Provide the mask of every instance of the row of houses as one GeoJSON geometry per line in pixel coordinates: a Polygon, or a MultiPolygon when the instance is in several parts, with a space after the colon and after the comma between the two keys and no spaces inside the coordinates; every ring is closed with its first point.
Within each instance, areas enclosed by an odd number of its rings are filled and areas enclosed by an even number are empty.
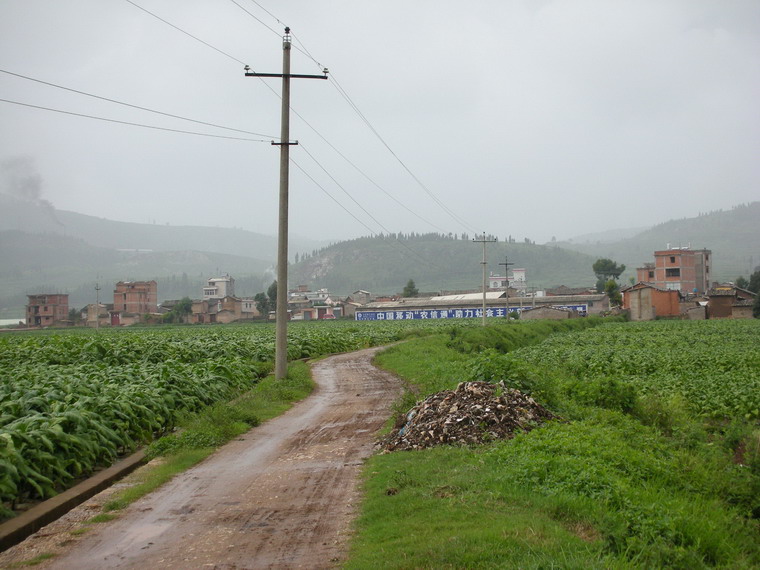
{"type": "MultiPolygon", "coordinates": [[[[730,284],[710,284],[712,257],[711,250],[668,246],[666,250],[654,251],[654,260],[636,268],[638,283],[622,289],[623,307],[633,320],[649,320],[660,317],[681,317],[693,319],[751,317],[755,294],[730,284]]],[[[294,320],[314,320],[352,317],[358,320],[393,320],[483,317],[483,292],[458,292],[403,298],[396,296],[376,296],[361,289],[346,298],[333,298],[325,288],[313,292],[304,284],[288,292],[288,318],[294,320]]],[[[491,273],[485,300],[486,316],[500,317],[519,312],[522,318],[545,318],[558,319],[606,313],[611,309],[608,296],[588,288],[557,287],[528,293],[526,270],[521,268],[503,276],[491,273]]],[[[88,326],[111,325],[129,325],[171,310],[179,301],[167,301],[157,306],[157,281],[122,281],[115,284],[112,304],[89,304],[83,315],[88,326]]],[[[202,291],[202,298],[192,301],[190,313],[182,318],[189,323],[226,323],[273,317],[274,313],[261,315],[255,299],[235,296],[235,279],[229,275],[209,279],[202,291]]],[[[25,320],[29,326],[51,326],[65,323],[68,317],[68,295],[62,294],[29,296],[25,320]]]]}

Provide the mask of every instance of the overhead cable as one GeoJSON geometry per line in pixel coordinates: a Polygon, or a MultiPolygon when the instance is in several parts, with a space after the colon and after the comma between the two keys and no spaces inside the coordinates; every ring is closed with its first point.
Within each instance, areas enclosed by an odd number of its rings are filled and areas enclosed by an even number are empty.
{"type": "Polygon", "coordinates": [[[175,129],[125,121],[96,116],[68,111],[21,102],[4,99],[0,99],[0,102],[12,104],[74,116],[115,123],[177,133],[216,138],[252,142],[264,142],[271,143],[271,140],[245,138],[205,133],[175,129]]]}
{"type": "Polygon", "coordinates": [[[169,117],[183,120],[199,124],[236,132],[257,136],[269,137],[273,139],[277,137],[265,134],[234,128],[189,118],[140,106],[112,99],[71,88],[12,72],[0,68],[0,72],[17,77],[71,92],[98,99],[117,104],[169,117]]]}
{"type": "Polygon", "coordinates": [[[244,62],[227,53],[190,33],[175,25],[154,13],[144,8],[131,0],[124,0],[127,2],[137,8],[157,19],[173,28],[223,55],[245,66],[247,62],[244,62]]]}

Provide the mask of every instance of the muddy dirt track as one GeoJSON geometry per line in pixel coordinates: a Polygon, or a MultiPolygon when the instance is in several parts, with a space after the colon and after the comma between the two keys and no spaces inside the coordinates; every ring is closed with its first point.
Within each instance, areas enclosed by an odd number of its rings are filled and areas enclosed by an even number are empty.
{"type": "Polygon", "coordinates": [[[358,497],[359,471],[363,461],[372,451],[375,434],[388,416],[390,405],[401,392],[398,379],[373,367],[370,362],[377,348],[328,358],[313,365],[313,374],[318,387],[313,394],[283,415],[256,428],[217,451],[214,455],[124,511],[116,520],[87,534],[43,566],[47,568],[80,569],[122,568],[207,568],[230,569],[279,568],[327,568],[337,566],[344,557],[358,497]]]}

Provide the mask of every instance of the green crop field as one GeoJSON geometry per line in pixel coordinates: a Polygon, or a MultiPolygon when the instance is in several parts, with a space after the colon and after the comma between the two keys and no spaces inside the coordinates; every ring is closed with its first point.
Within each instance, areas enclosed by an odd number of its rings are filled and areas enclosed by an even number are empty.
{"type": "MultiPolygon", "coordinates": [[[[19,500],[49,498],[81,476],[171,429],[180,415],[195,412],[211,404],[240,395],[271,370],[274,349],[274,328],[269,325],[144,328],[102,331],[72,330],[9,334],[0,336],[0,502],[11,507],[19,500]]],[[[291,360],[355,350],[393,341],[420,330],[420,323],[375,323],[331,322],[294,324],[289,327],[288,352],[291,360]]]]}
{"type": "Polygon", "coordinates": [[[405,414],[413,401],[466,380],[502,381],[529,394],[562,418],[512,438],[471,447],[441,447],[416,451],[397,451],[372,457],[365,470],[365,497],[347,568],[410,568],[759,568],[760,556],[760,320],[739,321],[659,321],[643,323],[608,322],[592,328],[560,329],[541,322],[491,326],[417,339],[390,348],[378,356],[379,364],[402,375],[412,390],[396,413],[405,414]]]}

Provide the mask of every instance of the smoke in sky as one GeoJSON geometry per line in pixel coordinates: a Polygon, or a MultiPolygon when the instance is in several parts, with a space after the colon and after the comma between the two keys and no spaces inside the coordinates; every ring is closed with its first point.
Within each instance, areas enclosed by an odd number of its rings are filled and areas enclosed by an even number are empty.
{"type": "Polygon", "coordinates": [[[35,203],[41,202],[43,179],[37,171],[34,161],[31,157],[22,157],[24,156],[5,159],[0,162],[0,192],[22,200],[35,203]]]}

